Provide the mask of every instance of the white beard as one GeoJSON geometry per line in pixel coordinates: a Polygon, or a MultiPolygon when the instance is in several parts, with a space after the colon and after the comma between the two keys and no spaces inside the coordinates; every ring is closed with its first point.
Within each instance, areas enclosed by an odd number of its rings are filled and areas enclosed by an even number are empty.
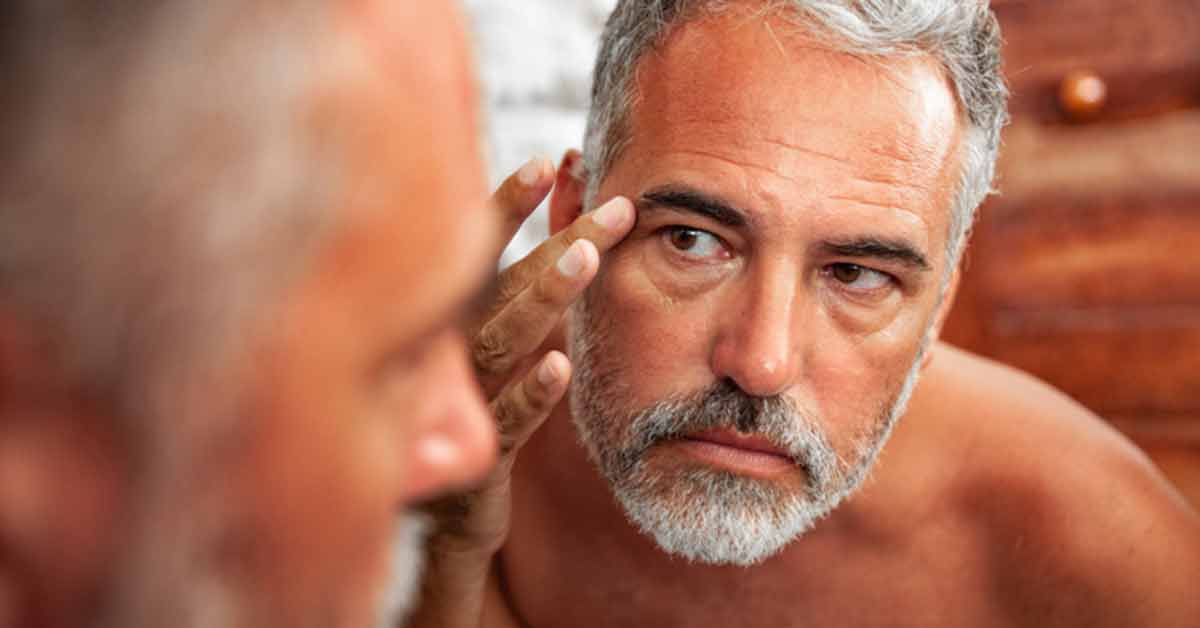
{"type": "Polygon", "coordinates": [[[755,400],[759,432],[785,448],[807,475],[807,490],[789,489],[773,481],[750,478],[715,469],[694,468],[668,474],[652,471],[642,457],[651,446],[665,438],[704,428],[732,426],[730,415],[737,415],[750,402],[738,401],[738,393],[669,399],[635,411],[623,410],[621,401],[626,398],[620,370],[605,368],[596,361],[606,329],[595,329],[583,300],[574,307],[568,343],[576,373],[568,398],[578,436],[633,525],[669,554],[705,564],[751,565],[763,561],[805,533],[862,485],[917,383],[924,344],[898,393],[881,412],[871,431],[855,440],[850,460],[843,460],[816,423],[783,399],[755,400]]]}
{"type": "Polygon", "coordinates": [[[430,520],[423,515],[411,514],[405,516],[397,525],[397,531],[391,550],[391,561],[390,574],[385,583],[378,605],[376,628],[398,628],[408,616],[417,601],[425,557],[424,552],[424,542],[430,526],[430,520]]]}

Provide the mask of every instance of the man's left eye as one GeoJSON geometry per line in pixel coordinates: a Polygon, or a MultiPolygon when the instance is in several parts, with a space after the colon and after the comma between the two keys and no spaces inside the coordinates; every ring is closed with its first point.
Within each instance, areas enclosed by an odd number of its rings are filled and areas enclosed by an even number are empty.
{"type": "Polygon", "coordinates": [[[723,242],[716,236],[704,230],[685,227],[670,227],[664,231],[664,237],[671,248],[680,254],[691,259],[700,260],[722,259],[728,255],[723,242]]]}
{"type": "Polygon", "coordinates": [[[829,274],[840,283],[853,290],[865,292],[871,292],[882,288],[889,284],[892,278],[889,274],[874,270],[854,264],[846,263],[831,264],[828,270],[829,274]]]}

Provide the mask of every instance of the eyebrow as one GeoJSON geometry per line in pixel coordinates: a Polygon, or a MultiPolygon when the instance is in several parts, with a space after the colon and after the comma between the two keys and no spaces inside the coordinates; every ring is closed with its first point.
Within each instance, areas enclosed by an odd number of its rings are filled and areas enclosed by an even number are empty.
{"type": "Polygon", "coordinates": [[[654,189],[643,194],[636,205],[639,212],[658,207],[667,208],[703,216],[729,227],[735,228],[744,226],[748,223],[747,212],[733,206],[720,198],[714,197],[694,189],[673,185],[654,189]]]}
{"type": "MultiPolygon", "coordinates": [[[[719,198],[689,187],[673,184],[650,190],[640,197],[637,206],[638,212],[661,207],[701,215],[729,227],[743,227],[749,223],[748,213],[719,198]]],[[[903,240],[874,236],[869,236],[847,240],[821,242],[819,246],[827,254],[856,258],[868,258],[893,261],[921,271],[928,271],[932,269],[926,255],[917,247],[903,240]]]]}
{"type": "Polygon", "coordinates": [[[865,237],[846,241],[825,241],[819,245],[822,250],[828,254],[854,258],[870,258],[894,261],[918,270],[925,271],[933,270],[926,256],[916,247],[904,241],[877,237],[865,237]]]}

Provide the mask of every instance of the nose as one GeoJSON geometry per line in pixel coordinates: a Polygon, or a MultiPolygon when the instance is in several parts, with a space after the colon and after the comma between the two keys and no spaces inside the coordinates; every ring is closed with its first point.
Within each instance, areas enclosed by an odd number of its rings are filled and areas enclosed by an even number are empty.
{"type": "Polygon", "coordinates": [[[458,332],[447,332],[447,336],[439,342],[426,377],[429,416],[420,421],[412,442],[404,498],[410,503],[467,486],[480,479],[495,462],[498,447],[495,423],[467,359],[464,340],[458,332]]]}
{"type": "Polygon", "coordinates": [[[764,397],[782,393],[792,384],[799,369],[799,353],[796,348],[792,330],[796,322],[796,291],[795,273],[779,267],[776,271],[765,270],[751,277],[744,290],[736,291],[730,295],[731,302],[718,333],[711,357],[711,367],[717,378],[729,378],[748,394],[764,397]]]}

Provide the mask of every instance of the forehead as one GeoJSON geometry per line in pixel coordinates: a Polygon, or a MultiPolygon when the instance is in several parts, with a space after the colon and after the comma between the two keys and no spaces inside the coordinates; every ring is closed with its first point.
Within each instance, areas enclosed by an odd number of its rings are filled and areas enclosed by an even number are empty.
{"type": "Polygon", "coordinates": [[[944,241],[950,195],[956,175],[959,120],[953,91],[937,64],[931,58],[870,59],[832,51],[818,44],[795,25],[780,18],[733,10],[716,16],[698,18],[676,30],[658,50],[642,58],[637,75],[639,98],[631,116],[632,139],[621,160],[639,161],[635,169],[658,176],[699,177],[701,186],[722,186],[721,193],[754,197],[739,199],[760,211],[797,209],[874,219],[886,213],[901,221],[920,222],[929,233],[931,246],[944,241]]]}

